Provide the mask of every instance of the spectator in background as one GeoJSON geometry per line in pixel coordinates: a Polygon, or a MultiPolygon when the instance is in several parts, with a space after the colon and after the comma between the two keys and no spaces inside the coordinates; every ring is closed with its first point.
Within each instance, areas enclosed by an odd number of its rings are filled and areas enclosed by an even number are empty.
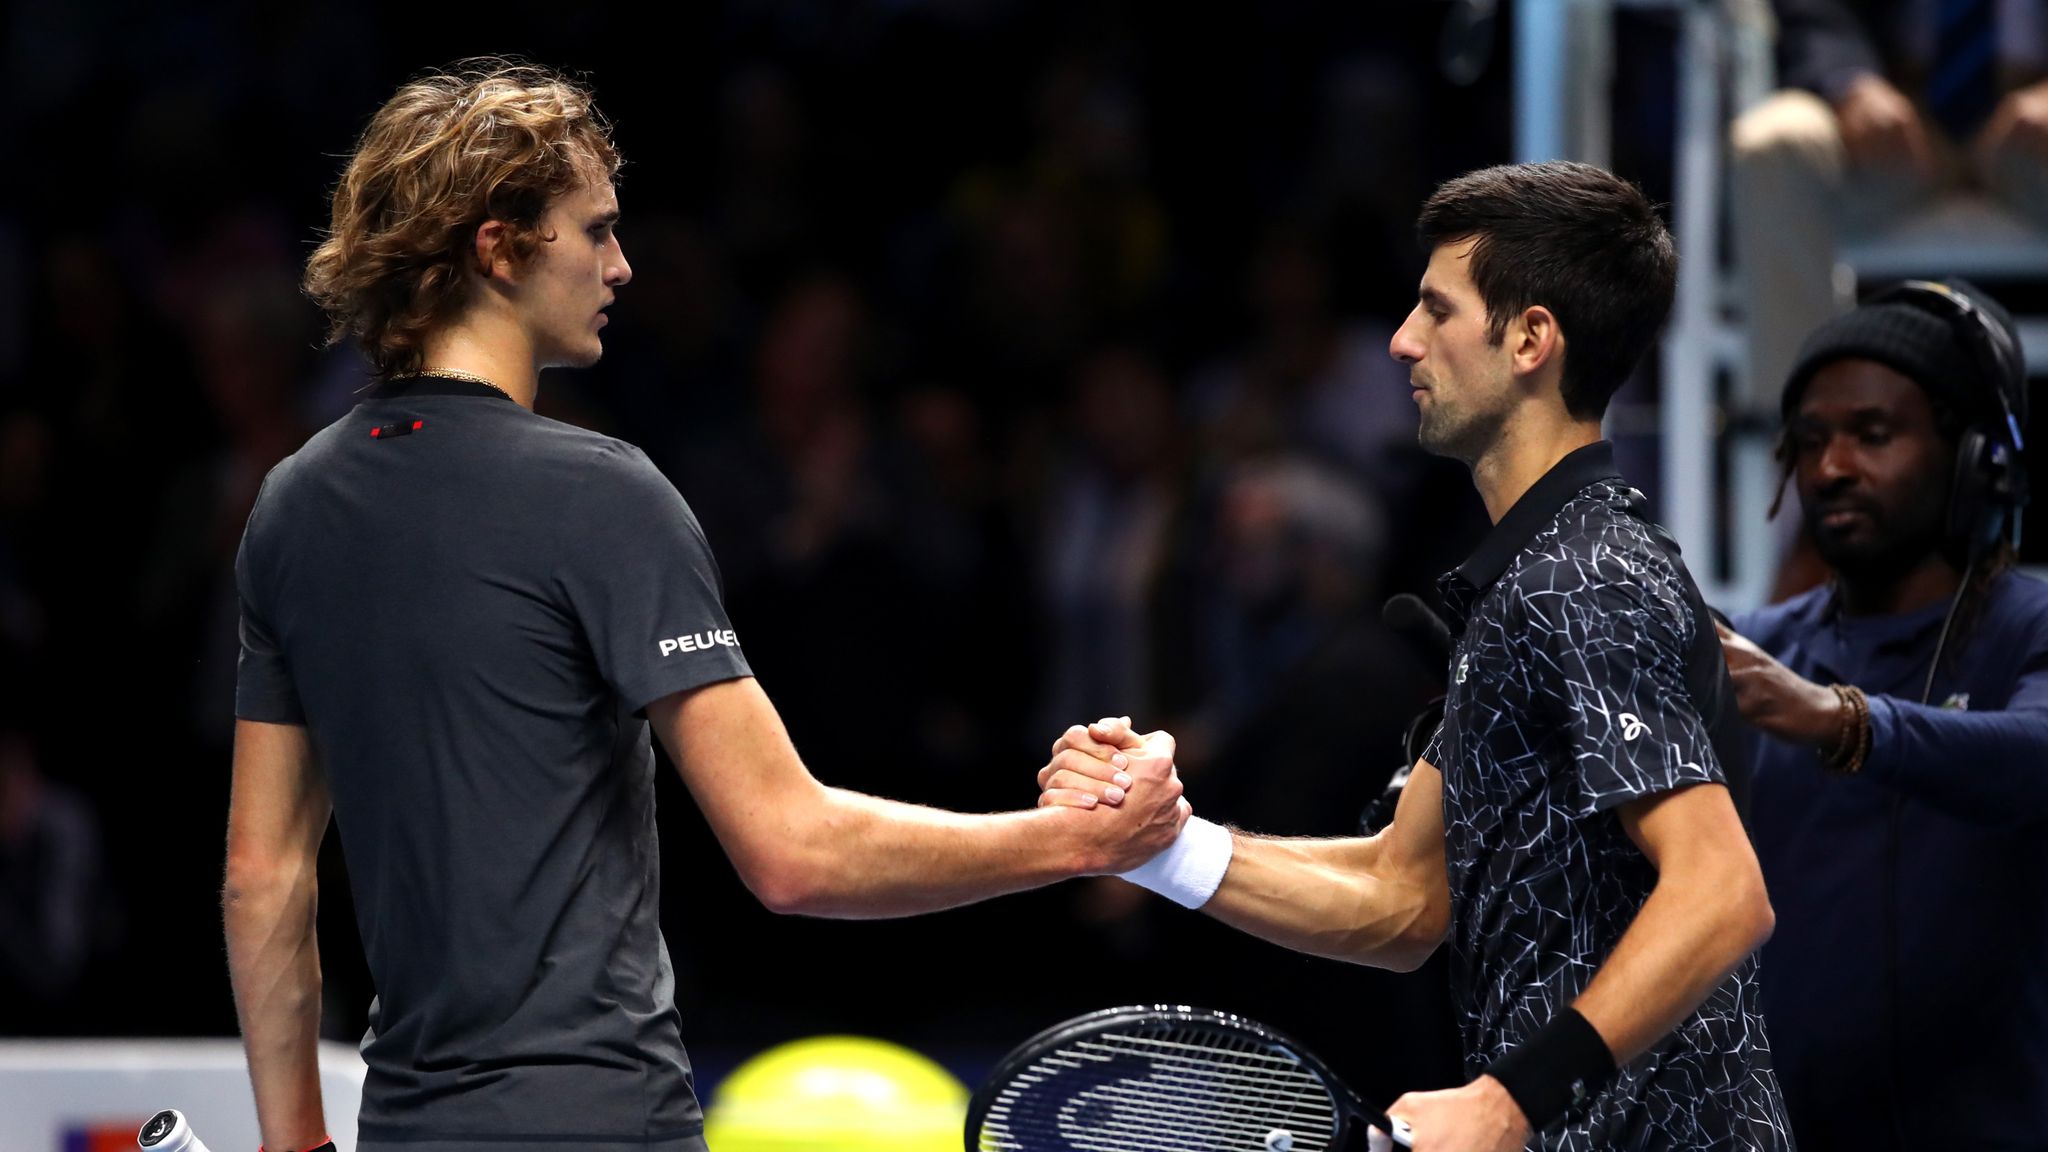
{"type": "Polygon", "coordinates": [[[1226,482],[1205,568],[1211,574],[1198,629],[1205,637],[1213,692],[1183,725],[1181,765],[1189,779],[1200,779],[1220,818],[1247,829],[1325,836],[1356,834],[1359,815],[1401,764],[1400,733],[1440,670],[1422,669],[1381,622],[1377,560],[1386,547],[1385,516],[1373,496],[1343,471],[1297,454],[1243,464],[1226,482]],[[1270,738],[1279,730],[1291,734],[1282,746],[1270,738]]]}
{"type": "Polygon", "coordinates": [[[211,450],[178,470],[164,487],[142,591],[145,616],[186,632],[179,638],[197,646],[202,654],[191,684],[187,720],[212,756],[224,756],[231,742],[238,610],[232,567],[241,532],[266,473],[303,442],[309,431],[301,410],[314,339],[313,313],[299,292],[290,243],[271,217],[254,214],[226,219],[162,285],[166,311],[181,328],[212,425],[211,450]]]}
{"type": "Polygon", "coordinates": [[[985,390],[1008,384],[1027,394],[1064,375],[1099,332],[1126,324],[1152,304],[1166,273],[1168,240],[1165,210],[1145,180],[1147,143],[1145,115],[1128,78],[1099,61],[1076,55],[1051,61],[1037,76],[1032,107],[1034,137],[1026,156],[1013,163],[986,165],[967,172],[952,190],[947,216],[960,241],[964,280],[955,331],[934,334],[975,347],[974,362],[985,390]]]}
{"type": "Polygon", "coordinates": [[[55,444],[45,421],[28,412],[12,412],[0,417],[0,679],[12,684],[29,684],[30,670],[41,649],[46,630],[44,607],[32,588],[30,573],[35,562],[28,541],[48,529],[48,471],[55,444]]]}
{"type": "MultiPolygon", "coordinates": [[[[1195,373],[1185,406],[1202,451],[1195,475],[1204,516],[1212,514],[1220,483],[1244,462],[1300,453],[1363,485],[1365,496],[1386,520],[1385,538],[1413,541],[1452,539],[1460,526],[1479,533],[1487,523],[1456,465],[1427,455],[1416,444],[1406,368],[1385,354],[1394,326],[1381,320],[1338,314],[1327,243],[1314,229],[1296,223],[1269,227],[1251,263],[1243,298],[1255,326],[1250,346],[1195,373]]],[[[1368,574],[1379,587],[1413,586],[1431,580],[1443,562],[1426,544],[1380,555],[1368,574]]]]}
{"type": "MultiPolygon", "coordinates": [[[[750,657],[775,665],[777,698],[786,701],[789,725],[800,747],[843,731],[899,700],[912,653],[895,641],[915,602],[897,563],[902,536],[886,431],[869,395],[873,346],[869,307],[856,284],[837,273],[817,272],[796,279],[777,295],[751,355],[751,409],[737,426],[692,429],[674,458],[675,483],[696,510],[719,563],[736,627],[745,631],[750,657]]],[[[848,747],[834,782],[867,789],[883,788],[905,768],[890,749],[848,747]]],[[[918,781],[898,775],[895,786],[915,788],[918,781]]]]}
{"type": "MultiPolygon", "coordinates": [[[[1244,461],[1224,476],[1213,513],[1185,556],[1191,570],[1173,629],[1191,634],[1192,699],[1175,700],[1168,721],[1179,736],[1178,764],[1213,818],[1247,830],[1319,838],[1357,835],[1362,811],[1383,794],[1395,769],[1409,766],[1399,739],[1411,715],[1443,686],[1445,667],[1426,667],[1381,623],[1381,567],[1388,544],[1387,517],[1376,497],[1349,472],[1297,450],[1244,461]]],[[[1233,1005],[1233,1010],[1317,1033],[1302,1038],[1333,1062],[1400,1090],[1460,1083],[1460,1047],[1450,1004],[1448,967],[1439,956],[1420,974],[1396,974],[1275,951],[1259,940],[1150,901],[1128,910],[1142,890],[1107,879],[1091,881],[1083,911],[1121,910],[1135,921],[1121,934],[1134,969],[1151,971],[1187,954],[1205,956],[1201,972],[1158,994],[1233,1005]],[[1346,988],[1342,1006],[1332,1006],[1329,989],[1346,988]],[[1386,1036],[1402,1038],[1397,1052],[1383,1043],[1386,1036]]]]}
{"type": "Polygon", "coordinates": [[[1061,718],[1119,713],[1150,716],[1155,712],[1153,620],[1154,594],[1165,564],[1181,502],[1173,407],[1163,373],[1147,355],[1130,347],[1108,347],[1090,356],[1079,369],[1074,393],[1071,442],[1055,458],[1055,478],[1046,501],[1041,540],[1043,603],[1050,639],[1039,727],[1058,727],[1061,718]]]}
{"type": "Polygon", "coordinates": [[[114,913],[103,880],[102,840],[98,820],[82,795],[44,775],[28,737],[16,729],[0,730],[0,1035],[46,1032],[67,1033],[78,1025],[73,1010],[90,965],[112,939],[114,913]]]}
{"type": "Polygon", "coordinates": [[[1750,328],[1750,399],[1760,409],[1773,403],[1806,335],[1842,308],[1833,272],[1839,236],[1870,230],[1941,194],[1974,187],[2038,225],[2048,225],[2048,33],[2048,12],[2038,0],[1774,0],[1779,25],[1778,56],[1783,90],[1742,116],[1733,127],[1734,234],[1750,328]]]}
{"type": "Polygon", "coordinates": [[[777,281],[790,277],[823,246],[818,185],[813,176],[810,113],[790,75],[772,64],[756,63],[735,69],[725,80],[720,95],[715,231],[731,256],[731,266],[747,288],[765,297],[777,281]]]}
{"type": "Polygon", "coordinates": [[[1281,226],[1270,231],[1253,260],[1245,299],[1257,326],[1251,348],[1200,373],[1191,385],[1190,407],[1212,465],[1219,466],[1289,446],[1299,446],[1367,481],[1379,492],[1396,498],[1415,475],[1414,416],[1406,397],[1406,370],[1384,353],[1394,328],[1390,323],[1342,318],[1336,314],[1331,294],[1330,267],[1315,238],[1300,228],[1281,226]]]}
{"type": "Polygon", "coordinates": [[[793,575],[831,564],[835,554],[878,537],[887,511],[876,470],[874,421],[866,394],[868,312],[856,286],[838,275],[818,274],[797,280],[780,294],[764,325],[753,355],[751,425],[710,435],[695,429],[677,463],[693,495],[702,492],[706,533],[721,550],[721,567],[737,587],[779,573],[793,575]]]}

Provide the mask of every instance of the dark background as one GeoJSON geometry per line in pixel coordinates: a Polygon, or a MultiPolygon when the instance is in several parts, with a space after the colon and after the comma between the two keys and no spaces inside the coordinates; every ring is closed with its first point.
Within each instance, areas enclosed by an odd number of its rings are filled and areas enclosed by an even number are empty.
{"type": "MultiPolygon", "coordinates": [[[[1445,4],[903,2],[425,6],[17,3],[7,10],[5,87],[11,132],[0,209],[0,1035],[233,1034],[218,915],[235,647],[231,560],[258,481],[365,382],[353,351],[321,348],[319,317],[295,288],[342,161],[369,115],[407,75],[474,53],[517,53],[588,79],[624,153],[621,240],[632,266],[596,369],[547,377],[539,410],[643,446],[697,509],[724,570],[734,626],[808,762],[826,782],[972,811],[1026,806],[1049,744],[1065,724],[1115,712],[1178,732],[1191,799],[1206,816],[1280,834],[1346,834],[1400,759],[1398,733],[1433,689],[1431,670],[1377,623],[1380,601],[1453,565],[1485,528],[1463,469],[1420,456],[1403,371],[1384,352],[1422,270],[1411,221],[1436,181],[1510,157],[1506,10],[1476,82],[1454,85],[1438,65],[1445,4]]],[[[747,897],[683,790],[663,774],[666,924],[687,1040],[708,1069],[793,1036],[853,1030],[921,1047],[971,1077],[1003,1048],[1055,1019],[1111,1004],[1160,999],[1233,1009],[1294,1033],[1374,1096],[1457,1079],[1440,963],[1404,977],[1296,957],[1108,881],[1074,884],[916,921],[851,925],[771,917],[747,897]]],[[[1655,23],[1623,15],[1616,168],[1668,199],[1669,39],[1655,23]]],[[[339,851],[328,838],[321,919],[331,1038],[356,1038],[368,998],[339,851]]]]}

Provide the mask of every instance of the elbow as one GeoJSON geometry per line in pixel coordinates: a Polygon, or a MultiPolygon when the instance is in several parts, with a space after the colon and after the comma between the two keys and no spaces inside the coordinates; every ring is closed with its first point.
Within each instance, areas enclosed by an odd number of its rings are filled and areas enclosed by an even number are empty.
{"type": "Polygon", "coordinates": [[[834,902],[834,892],[830,882],[832,870],[821,861],[793,845],[769,845],[765,850],[735,862],[744,884],[765,909],[778,915],[827,915],[834,902]]]}
{"type": "Polygon", "coordinates": [[[1754,883],[1754,892],[1746,902],[1749,946],[1749,952],[1753,953],[1763,947],[1771,937],[1775,928],[1775,912],[1769,900],[1767,891],[1759,874],[1754,883]]]}
{"type": "Polygon", "coordinates": [[[748,838],[745,848],[731,852],[730,858],[748,890],[764,908],[777,915],[827,915],[834,895],[837,870],[829,852],[821,847],[826,833],[821,825],[805,822],[769,830],[766,834],[748,838]]]}
{"type": "Polygon", "coordinates": [[[1436,942],[1411,942],[1403,940],[1379,952],[1375,957],[1377,967],[1397,973],[1411,973],[1420,969],[1434,953],[1437,946],[1436,942]]]}
{"type": "Polygon", "coordinates": [[[231,915],[241,909],[285,899],[302,890],[310,892],[315,879],[310,866],[299,867],[285,861],[244,853],[229,855],[222,890],[222,909],[231,915]]]}
{"type": "Polygon", "coordinates": [[[1752,859],[1739,876],[1724,876],[1718,887],[1724,898],[1719,904],[1719,913],[1715,920],[1719,927],[1719,938],[1728,942],[1730,967],[1753,954],[1767,942],[1775,929],[1775,915],[1761,871],[1752,859]]]}
{"type": "Polygon", "coordinates": [[[1422,967],[1440,946],[1449,929],[1449,909],[1446,901],[1428,901],[1391,941],[1378,950],[1374,960],[1376,966],[1392,971],[1406,973],[1415,971],[1422,967]]]}
{"type": "Polygon", "coordinates": [[[757,868],[742,877],[749,890],[767,910],[778,915],[816,915],[823,903],[818,887],[796,867],[757,868]]]}
{"type": "Polygon", "coordinates": [[[765,909],[778,915],[830,915],[847,883],[845,876],[858,861],[841,847],[847,840],[843,807],[832,802],[830,791],[806,777],[805,786],[766,799],[759,809],[717,827],[728,857],[746,888],[765,909]]]}

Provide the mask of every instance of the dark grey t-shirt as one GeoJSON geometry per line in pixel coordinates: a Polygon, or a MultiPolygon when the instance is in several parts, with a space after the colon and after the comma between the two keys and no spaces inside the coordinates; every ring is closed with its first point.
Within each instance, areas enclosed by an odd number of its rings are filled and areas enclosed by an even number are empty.
{"type": "Polygon", "coordinates": [[[716,568],[693,513],[638,449],[540,417],[479,386],[434,378],[387,385],[272,471],[249,519],[237,565],[243,621],[237,716],[306,726],[330,785],[377,999],[372,1015],[359,1134],[371,1142],[504,1141],[699,1149],[702,1118],[673,1007],[673,974],[661,932],[652,753],[643,707],[666,694],[750,674],[722,606],[716,568]]]}

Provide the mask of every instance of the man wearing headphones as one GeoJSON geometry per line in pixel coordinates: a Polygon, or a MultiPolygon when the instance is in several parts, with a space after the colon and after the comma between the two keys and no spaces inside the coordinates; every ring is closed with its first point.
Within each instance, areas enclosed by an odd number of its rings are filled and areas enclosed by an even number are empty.
{"type": "Polygon", "coordinates": [[[1803,1152],[1916,1146],[2048,1149],[2048,778],[2048,584],[2013,570],[2019,508],[2025,504],[2025,375],[2009,316],[1967,283],[1910,282],[1819,328],[1807,339],[1782,393],[1784,475],[1796,483],[1806,529],[1832,576],[1824,587],[1735,619],[1721,633],[1741,712],[1760,732],[1749,820],[1779,922],[1760,965],[1763,1010],[1795,1135],[1803,1152]]]}

